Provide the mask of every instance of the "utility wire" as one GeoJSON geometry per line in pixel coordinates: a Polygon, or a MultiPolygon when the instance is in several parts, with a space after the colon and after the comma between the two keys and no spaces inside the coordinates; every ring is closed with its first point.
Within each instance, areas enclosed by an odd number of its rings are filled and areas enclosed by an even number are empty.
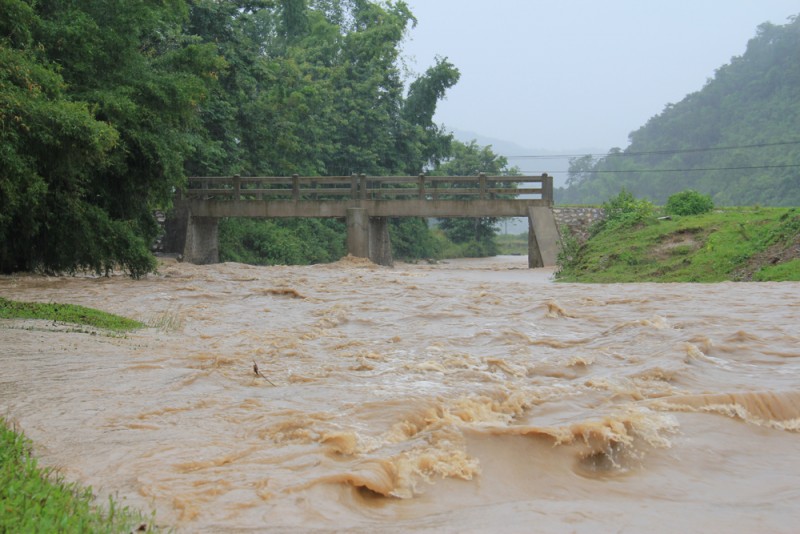
{"type": "Polygon", "coordinates": [[[716,151],[740,149],[793,145],[800,144],[800,140],[769,143],[763,143],[743,145],[714,147],[687,149],[661,150],[634,152],[623,152],[600,154],[602,153],[576,154],[544,155],[517,155],[505,156],[509,159],[554,159],[575,158],[587,156],[598,157],[618,157],[622,156],[629,157],[648,155],[665,155],[716,151]]]}
{"type": "MultiPolygon", "coordinates": [[[[629,170],[595,170],[583,171],[578,174],[603,174],[632,173],[647,173],[670,172],[698,172],[738,170],[753,170],[770,169],[799,168],[800,164],[786,164],[784,165],[769,165],[749,166],[727,167],[705,168],[677,169],[655,169],[629,170]]],[[[547,171],[547,174],[562,174],[571,172],[567,170],[565,171],[547,171]]],[[[537,174],[540,171],[519,171],[524,173],[537,174]]]]}

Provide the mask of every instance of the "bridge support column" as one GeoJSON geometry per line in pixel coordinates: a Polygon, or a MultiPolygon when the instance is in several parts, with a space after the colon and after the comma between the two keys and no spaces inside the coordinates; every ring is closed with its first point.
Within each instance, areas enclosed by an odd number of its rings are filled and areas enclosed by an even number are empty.
{"type": "Polygon", "coordinates": [[[529,247],[528,260],[530,268],[548,267],[556,265],[558,253],[561,246],[560,236],[552,209],[547,207],[528,207],[529,229],[529,247]]]}
{"type": "Polygon", "coordinates": [[[368,258],[378,265],[392,266],[393,262],[388,227],[388,219],[384,217],[370,218],[366,208],[348,208],[346,214],[347,236],[347,252],[354,257],[368,258]]]}
{"type": "Polygon", "coordinates": [[[189,214],[186,232],[186,236],[183,253],[184,261],[198,265],[218,263],[219,259],[218,232],[218,219],[209,217],[194,217],[189,214]]]}
{"type": "Polygon", "coordinates": [[[348,208],[346,212],[347,240],[347,252],[354,257],[369,258],[369,217],[366,208],[348,208]]]}
{"type": "Polygon", "coordinates": [[[388,224],[389,219],[386,217],[374,217],[369,219],[369,257],[371,261],[379,265],[388,266],[393,266],[393,260],[388,224]]]}

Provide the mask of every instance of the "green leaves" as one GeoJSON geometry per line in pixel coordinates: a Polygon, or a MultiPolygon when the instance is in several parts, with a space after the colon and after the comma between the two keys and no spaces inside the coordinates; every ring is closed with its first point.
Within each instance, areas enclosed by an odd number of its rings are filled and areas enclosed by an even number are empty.
{"type": "Polygon", "coordinates": [[[259,265],[327,263],[338,260],[346,254],[343,222],[333,220],[307,219],[306,220],[260,221],[251,219],[226,219],[220,225],[220,261],[232,261],[259,265]]]}
{"type": "Polygon", "coordinates": [[[177,0],[158,3],[115,0],[96,0],[78,3],[57,1],[28,5],[10,0],[3,0],[4,7],[21,18],[11,20],[4,9],[0,24],[11,36],[0,39],[0,145],[3,157],[0,166],[0,272],[38,269],[72,272],[86,268],[105,273],[118,267],[138,277],[156,267],[148,248],[157,231],[150,210],[170,205],[173,188],[183,183],[184,162],[199,129],[197,109],[216,79],[214,73],[225,66],[210,46],[196,44],[182,34],[181,22],[187,13],[185,3],[177,0]]]}
{"type": "Polygon", "coordinates": [[[119,267],[138,277],[156,266],[148,250],[157,230],[151,215],[153,208],[169,208],[174,189],[182,186],[186,174],[346,175],[355,172],[382,175],[417,173],[449,156],[451,136],[431,122],[437,102],[458,79],[458,70],[443,59],[413,83],[406,98],[399,61],[400,45],[413,16],[404,2],[269,0],[220,2],[212,0],[106,0],[29,2],[0,0],[0,172],[0,271],[28,270],[108,272],[119,267]]]}
{"type": "Polygon", "coordinates": [[[668,199],[665,208],[666,213],[677,215],[695,215],[709,212],[713,209],[714,205],[710,195],[704,195],[692,190],[687,190],[671,195],[668,199]]]}

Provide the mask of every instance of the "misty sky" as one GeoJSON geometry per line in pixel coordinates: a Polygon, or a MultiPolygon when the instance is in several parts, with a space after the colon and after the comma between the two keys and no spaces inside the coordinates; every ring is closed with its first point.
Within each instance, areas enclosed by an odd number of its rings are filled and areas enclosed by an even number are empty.
{"type": "Polygon", "coordinates": [[[667,103],[678,103],[686,94],[700,90],[717,68],[744,53],[748,41],[762,22],[785,25],[789,16],[800,13],[800,4],[795,0],[452,0],[405,0],[419,21],[403,48],[410,68],[419,73],[433,64],[435,55],[446,57],[461,71],[461,79],[439,105],[435,121],[448,127],[515,142],[527,148],[569,151],[626,147],[628,134],[662,111],[667,103]]]}

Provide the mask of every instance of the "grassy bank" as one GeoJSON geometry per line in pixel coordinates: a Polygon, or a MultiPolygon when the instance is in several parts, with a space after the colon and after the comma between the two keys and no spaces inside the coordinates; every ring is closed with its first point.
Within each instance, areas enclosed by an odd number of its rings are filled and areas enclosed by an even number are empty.
{"type": "Polygon", "coordinates": [[[140,322],[94,309],[70,304],[22,302],[7,299],[0,297],[0,318],[13,319],[39,319],[62,323],[81,325],[110,330],[117,332],[122,332],[144,327],[145,325],[140,322]]]}
{"type": "Polygon", "coordinates": [[[631,282],[706,282],[735,281],[800,281],[800,208],[766,208],[754,207],[717,209],[705,214],[659,219],[659,211],[631,225],[615,225],[599,231],[583,244],[567,239],[556,278],[562,281],[600,283],[631,282]]]}
{"type": "Polygon", "coordinates": [[[109,499],[106,507],[95,505],[91,488],[85,488],[73,483],[67,483],[51,469],[40,468],[31,454],[30,442],[21,434],[12,430],[4,420],[0,419],[0,532],[57,532],[61,533],[128,532],[149,530],[150,521],[139,513],[118,505],[113,499],[109,499]]]}
{"type": "MultiPolygon", "coordinates": [[[[72,533],[99,532],[126,532],[149,530],[152,520],[146,518],[140,513],[121,506],[112,498],[103,506],[96,505],[91,489],[67,482],[51,469],[39,467],[31,452],[31,443],[0,417],[0,532],[49,532],[72,533]]],[[[145,326],[139,322],[93,309],[72,305],[52,303],[47,304],[18,302],[0,297],[0,318],[13,319],[40,319],[123,332],[145,326]]]]}

